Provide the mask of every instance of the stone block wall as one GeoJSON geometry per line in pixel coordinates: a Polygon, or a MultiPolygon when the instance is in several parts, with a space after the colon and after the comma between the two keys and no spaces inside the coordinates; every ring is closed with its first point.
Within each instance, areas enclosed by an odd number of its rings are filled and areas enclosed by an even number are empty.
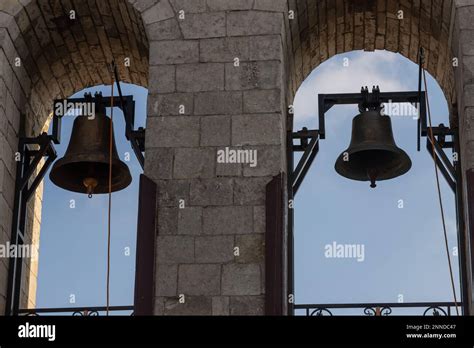
{"type": "Polygon", "coordinates": [[[152,23],[144,16],[150,42],[150,85],[149,89],[145,173],[158,184],[158,221],[156,261],[156,293],[155,314],[162,315],[240,315],[263,314],[265,289],[264,278],[265,187],[272,177],[285,169],[284,149],[286,106],[284,102],[283,57],[284,19],[286,15],[286,1],[225,1],[221,0],[193,1],[171,0],[169,8],[163,0],[147,12],[155,11],[164,14],[152,23]],[[257,166],[248,164],[218,163],[218,151],[227,149],[232,150],[255,150],[257,154],[257,166]]]}
{"type": "MultiPolygon", "coordinates": [[[[15,86],[19,85],[18,80],[7,58],[5,51],[5,44],[0,44],[0,150],[0,243],[4,245],[10,240],[11,228],[13,212],[13,203],[16,166],[13,155],[17,148],[18,144],[18,136],[20,124],[20,112],[21,104],[19,91],[15,86]]],[[[7,288],[7,282],[9,259],[5,258],[0,258],[0,313],[4,314],[7,288]]],[[[9,40],[7,29],[1,27],[2,19],[0,19],[0,43],[3,43],[9,40]]]]}

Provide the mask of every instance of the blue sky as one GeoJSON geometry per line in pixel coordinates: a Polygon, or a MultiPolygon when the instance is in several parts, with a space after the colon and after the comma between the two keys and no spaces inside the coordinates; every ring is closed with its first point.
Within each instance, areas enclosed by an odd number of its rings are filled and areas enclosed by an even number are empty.
{"type": "MultiPolygon", "coordinates": [[[[341,177],[333,170],[336,157],[349,145],[352,119],[357,113],[357,106],[335,106],[326,116],[327,139],[321,141],[319,153],[296,198],[295,217],[295,266],[296,286],[295,295],[297,303],[380,302],[397,302],[401,294],[405,302],[426,301],[452,301],[452,296],[443,239],[443,234],[435,187],[433,162],[423,146],[421,152],[416,152],[416,122],[410,117],[391,117],[397,144],[409,154],[413,163],[412,170],[402,177],[379,183],[377,189],[370,189],[368,183],[351,181],[341,177]],[[362,263],[352,259],[329,259],[324,257],[324,246],[333,242],[344,244],[365,244],[365,259],[362,263]],[[398,208],[400,198],[404,203],[404,209],[398,208]]],[[[43,206],[37,301],[37,307],[105,306],[105,294],[107,223],[107,196],[95,196],[90,200],[84,195],[74,194],[56,187],[46,177],[43,206]],[[75,209],[70,208],[70,199],[75,199],[75,209]],[[70,303],[71,295],[75,295],[75,303],[70,303]]],[[[317,93],[358,93],[362,85],[379,85],[382,91],[417,90],[417,65],[397,54],[376,51],[372,52],[352,52],[337,56],[324,63],[309,76],[298,91],[295,100],[295,130],[304,126],[317,130],[317,93]],[[344,58],[348,58],[349,66],[343,67],[344,58]]],[[[127,305],[133,303],[137,201],[138,197],[138,179],[141,169],[124,137],[123,115],[117,110],[114,114],[118,152],[123,160],[129,151],[131,160],[128,164],[133,176],[132,186],[113,195],[111,293],[111,305],[127,305]],[[130,256],[125,255],[126,248],[130,248],[130,256]]],[[[430,77],[429,85],[434,123],[448,123],[448,113],[445,99],[437,83],[430,77]]],[[[454,196],[441,177],[451,247],[456,246],[454,196]]],[[[136,102],[137,126],[145,126],[147,89],[130,86],[123,86],[124,95],[134,94],[136,102]]],[[[73,117],[66,117],[63,123],[63,143],[56,148],[61,157],[68,143],[73,117]]],[[[89,91],[102,90],[104,95],[110,95],[110,87],[89,89],[89,91]]],[[[457,281],[457,258],[453,257],[457,281]]],[[[74,96],[84,95],[82,91],[74,96]]]]}

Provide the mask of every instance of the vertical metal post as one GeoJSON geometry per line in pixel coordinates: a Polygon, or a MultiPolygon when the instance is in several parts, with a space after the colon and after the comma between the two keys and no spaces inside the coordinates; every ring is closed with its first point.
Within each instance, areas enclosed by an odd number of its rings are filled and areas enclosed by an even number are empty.
{"type": "MultiPolygon", "coordinates": [[[[471,252],[466,254],[471,256],[469,260],[471,273],[470,276],[465,280],[468,282],[465,286],[467,289],[469,298],[468,296],[465,301],[474,301],[471,295],[472,293],[472,288],[474,280],[474,276],[473,272],[474,268],[474,170],[469,168],[466,173],[467,201],[465,208],[467,211],[466,233],[469,238],[466,238],[465,243],[463,247],[471,252]]],[[[466,312],[465,315],[470,315],[474,309],[470,302],[469,307],[470,312],[466,312]]],[[[465,261],[466,268],[468,261],[465,261]]]]}
{"type": "Polygon", "coordinates": [[[288,215],[287,238],[287,304],[287,315],[294,316],[294,209],[289,207],[288,203],[294,201],[293,183],[294,161],[293,142],[292,131],[288,131],[287,148],[287,166],[288,178],[287,182],[288,200],[287,205],[288,215]],[[288,301],[289,296],[292,296],[293,301],[288,301]]]}
{"type": "MultiPolygon", "coordinates": [[[[17,162],[17,169],[16,178],[13,216],[11,236],[11,243],[14,245],[20,246],[24,244],[24,235],[27,212],[27,206],[24,198],[27,192],[27,185],[21,187],[23,179],[23,174],[28,171],[29,167],[30,156],[22,139],[19,140],[19,152],[21,155],[20,161],[17,162]]],[[[9,316],[18,314],[21,292],[21,282],[22,264],[23,260],[20,253],[20,257],[10,257],[9,264],[7,295],[7,299],[5,315],[9,316]]]]}
{"type": "Polygon", "coordinates": [[[466,252],[468,248],[466,235],[467,231],[464,219],[464,207],[462,191],[462,173],[460,168],[460,164],[456,164],[456,171],[457,175],[456,182],[456,215],[458,235],[458,243],[459,247],[458,254],[460,282],[461,299],[463,312],[464,315],[468,315],[470,306],[468,298],[470,298],[468,290],[469,288],[468,284],[467,261],[466,252]]]}
{"type": "Polygon", "coordinates": [[[418,87],[418,103],[419,101],[418,108],[419,116],[417,122],[417,149],[418,153],[420,151],[421,133],[422,113],[421,111],[422,99],[422,75],[424,60],[424,51],[422,47],[420,47],[418,61],[419,59],[419,66],[418,87]]]}
{"type": "Polygon", "coordinates": [[[463,188],[463,179],[461,160],[461,150],[460,146],[459,125],[460,122],[456,106],[454,106],[454,111],[457,123],[453,128],[454,131],[452,136],[453,146],[453,153],[457,155],[456,161],[453,162],[456,178],[456,191],[455,195],[456,201],[456,213],[458,245],[459,247],[458,253],[460,285],[462,308],[463,315],[469,315],[471,307],[471,302],[472,298],[470,280],[471,278],[467,271],[472,268],[467,265],[470,246],[468,240],[472,230],[467,228],[465,217],[466,219],[465,209],[469,209],[468,202],[464,203],[463,188]]]}
{"type": "MultiPolygon", "coordinates": [[[[45,133],[36,138],[20,138],[19,142],[18,151],[20,158],[17,162],[15,185],[14,205],[10,243],[14,246],[18,248],[24,245],[27,222],[27,204],[29,199],[49,167],[56,157],[56,153],[52,144],[52,139],[45,133]],[[44,156],[48,157],[30,187],[29,181],[41,160],[44,156]],[[29,144],[35,144],[39,146],[39,150],[35,151],[31,151],[27,148],[29,144]]],[[[21,296],[22,276],[23,256],[21,252],[17,252],[15,257],[10,257],[9,264],[7,290],[7,298],[5,312],[5,316],[18,315],[21,296]]]]}

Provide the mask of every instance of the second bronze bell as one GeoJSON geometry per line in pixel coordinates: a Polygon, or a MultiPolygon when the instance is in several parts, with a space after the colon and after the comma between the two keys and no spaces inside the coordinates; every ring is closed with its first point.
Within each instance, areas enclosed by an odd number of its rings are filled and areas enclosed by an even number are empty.
{"type": "Polygon", "coordinates": [[[349,147],[338,158],[335,165],[335,170],[341,175],[352,180],[365,181],[370,181],[373,188],[376,187],[376,181],[391,179],[402,175],[409,171],[412,164],[408,155],[396,145],[393,135],[390,117],[380,115],[380,111],[376,110],[365,111],[358,115],[353,120],[352,137],[349,147]]]}
{"type": "MultiPolygon", "coordinates": [[[[77,116],[74,122],[70,141],[64,157],[55,162],[50,174],[51,181],[56,185],[66,190],[90,195],[95,194],[109,193],[109,167],[110,135],[111,119],[105,115],[105,108],[99,111],[95,113],[95,117],[91,118],[87,116],[77,116]]],[[[129,186],[132,180],[129,169],[126,164],[119,159],[114,138],[113,141],[112,155],[112,192],[121,190],[129,186]]]]}

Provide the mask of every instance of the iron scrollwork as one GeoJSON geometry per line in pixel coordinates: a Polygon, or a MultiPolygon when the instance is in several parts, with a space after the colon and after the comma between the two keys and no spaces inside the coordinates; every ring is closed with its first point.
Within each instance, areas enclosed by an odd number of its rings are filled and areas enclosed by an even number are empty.
{"type": "Polygon", "coordinates": [[[134,306],[112,306],[110,307],[83,307],[61,308],[50,308],[28,309],[20,309],[18,314],[25,316],[40,316],[44,314],[49,315],[63,315],[66,313],[76,317],[94,317],[104,315],[108,315],[107,312],[131,312],[130,316],[134,316],[134,306]]]}
{"type": "Polygon", "coordinates": [[[325,316],[325,315],[329,316],[333,316],[332,312],[330,311],[326,308],[316,308],[308,315],[311,316],[325,316]],[[325,313],[327,314],[324,314],[325,313]]]}
{"type": "Polygon", "coordinates": [[[392,315],[393,309],[411,309],[410,315],[417,313],[427,316],[431,315],[436,316],[451,316],[452,307],[453,309],[460,303],[450,302],[422,302],[400,303],[350,303],[328,304],[298,304],[294,305],[295,310],[299,311],[304,310],[307,316],[333,316],[338,315],[340,309],[342,315],[358,315],[350,311],[353,310],[358,310],[360,315],[371,316],[387,316],[392,315]],[[335,309],[339,310],[335,313],[331,312],[335,309]]]}
{"type": "Polygon", "coordinates": [[[82,311],[77,311],[72,314],[74,316],[99,316],[99,312],[97,311],[93,311],[86,310],[82,311]]]}
{"type": "Polygon", "coordinates": [[[364,314],[368,316],[387,316],[391,314],[392,313],[392,309],[389,307],[366,307],[364,310],[364,314]]]}
{"type": "Polygon", "coordinates": [[[448,316],[447,312],[443,309],[441,307],[435,306],[430,306],[424,311],[423,316],[425,316],[429,315],[429,312],[432,311],[432,315],[435,316],[448,316]]]}

